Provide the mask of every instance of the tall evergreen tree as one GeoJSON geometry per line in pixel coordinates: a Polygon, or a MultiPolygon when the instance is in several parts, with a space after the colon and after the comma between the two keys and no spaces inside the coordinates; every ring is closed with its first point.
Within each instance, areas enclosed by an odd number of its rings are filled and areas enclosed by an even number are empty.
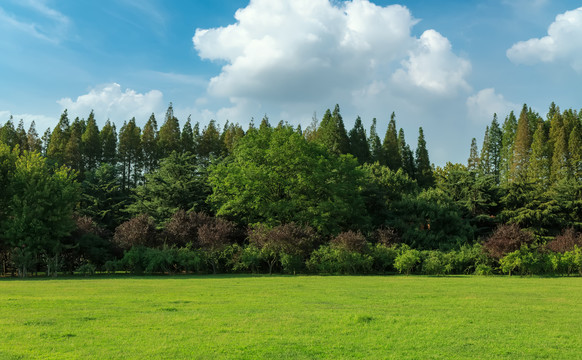
{"type": "Polygon", "coordinates": [[[117,163],[117,146],[118,138],[115,124],[111,123],[108,119],[106,123],[102,128],[99,135],[101,143],[102,151],[102,161],[110,165],[115,166],[117,163]]]}
{"type": "Polygon", "coordinates": [[[337,154],[345,154],[349,152],[349,140],[340,112],[339,105],[336,105],[334,109],[333,114],[328,108],[318,128],[316,137],[318,142],[325,146],[330,152],[337,154]]]}
{"type": "Polygon", "coordinates": [[[358,160],[360,164],[363,164],[369,162],[371,157],[370,155],[370,151],[365,129],[364,128],[360,116],[358,116],[355,121],[354,126],[349,133],[350,146],[351,150],[350,153],[355,156],[358,160]]]}
{"type": "Polygon", "coordinates": [[[501,154],[503,146],[503,133],[501,129],[497,120],[497,114],[494,114],[493,119],[489,127],[488,136],[488,143],[487,148],[489,155],[488,154],[490,172],[493,176],[496,184],[499,184],[500,180],[501,154]]]}
{"type": "Polygon", "coordinates": [[[42,152],[42,142],[40,138],[36,129],[35,121],[33,120],[31,123],[29,128],[27,132],[27,148],[29,151],[38,152],[42,152]]]}
{"type": "Polygon", "coordinates": [[[119,135],[118,155],[122,168],[121,174],[122,178],[122,189],[125,190],[136,187],[139,181],[141,174],[140,170],[141,166],[141,129],[136,124],[135,118],[132,118],[129,122],[125,122],[120,130],[119,135]]]}
{"type": "Polygon", "coordinates": [[[188,116],[187,120],[183,127],[180,137],[181,144],[181,148],[183,153],[194,154],[194,136],[191,121],[191,116],[188,116]]]}
{"type": "Polygon", "coordinates": [[[203,158],[207,159],[212,156],[220,156],[223,152],[223,144],[221,140],[220,132],[216,124],[215,120],[211,120],[207,126],[203,130],[201,135],[199,144],[198,149],[198,155],[203,158]]]}
{"type": "Polygon", "coordinates": [[[500,183],[507,183],[509,180],[509,176],[511,167],[513,160],[513,151],[516,131],[517,129],[517,120],[515,116],[512,110],[509,115],[505,119],[502,130],[502,144],[500,152],[500,183]]]}
{"type": "Polygon", "coordinates": [[[101,146],[101,142],[99,134],[99,130],[94,117],[94,113],[92,110],[87,120],[86,127],[85,131],[82,136],[83,153],[86,170],[91,171],[95,170],[101,161],[101,154],[102,150],[101,146]]]}
{"type": "Polygon", "coordinates": [[[227,128],[223,131],[222,135],[224,146],[225,154],[227,155],[232,153],[235,147],[238,142],[245,134],[243,128],[238,124],[229,123],[227,128]]]}
{"type": "Polygon", "coordinates": [[[156,119],[154,113],[152,113],[142,132],[142,140],[141,138],[143,157],[143,165],[145,173],[151,173],[157,168],[160,157],[158,142],[159,138],[158,133],[158,128],[156,119]]]}
{"type": "Polygon", "coordinates": [[[478,163],[478,171],[480,175],[488,175],[492,173],[490,156],[491,154],[490,146],[491,146],[490,142],[489,133],[490,133],[489,126],[487,126],[484,134],[483,143],[478,163]]]}
{"type": "Polygon", "coordinates": [[[180,133],[179,120],[174,116],[172,103],[170,103],[166,113],[164,124],[160,127],[159,132],[159,141],[158,141],[161,158],[165,158],[174,151],[179,152],[181,151],[180,133]]]}
{"type": "Polygon", "coordinates": [[[478,170],[479,164],[479,159],[477,143],[476,138],[472,138],[470,149],[470,154],[467,163],[467,169],[471,172],[475,172],[478,170]]]}
{"type": "Polygon", "coordinates": [[[578,120],[574,125],[569,137],[570,168],[575,181],[582,183],[582,124],[578,120]]]}
{"type": "Polygon", "coordinates": [[[416,164],[416,179],[420,187],[426,188],[431,187],[434,183],[434,177],[432,168],[430,163],[428,151],[426,147],[426,142],[424,136],[422,127],[420,127],[419,130],[418,144],[416,150],[416,156],[415,160],[416,164]]]}
{"type": "Polygon", "coordinates": [[[388,166],[391,170],[396,171],[402,167],[402,162],[401,158],[400,149],[398,145],[398,140],[396,124],[395,119],[395,114],[394,111],[391,115],[387,130],[384,139],[383,145],[383,150],[385,157],[385,163],[384,165],[388,166]]]}
{"type": "Polygon", "coordinates": [[[18,126],[17,127],[16,131],[17,143],[19,145],[20,149],[21,152],[25,150],[29,151],[26,133],[23,120],[21,119],[18,126]]]}
{"type": "Polygon", "coordinates": [[[55,127],[52,132],[50,137],[50,141],[47,147],[47,156],[50,160],[62,165],[65,161],[66,147],[69,140],[70,134],[70,125],[66,108],[60,118],[59,123],[55,127]]]}
{"type": "Polygon", "coordinates": [[[549,144],[552,148],[551,175],[551,182],[555,183],[563,179],[567,178],[569,169],[568,150],[568,135],[565,128],[562,116],[556,114],[551,123],[549,144]]]}
{"type": "Polygon", "coordinates": [[[532,182],[534,182],[540,185],[545,189],[549,185],[550,179],[550,172],[551,154],[548,142],[548,135],[544,123],[540,121],[534,134],[531,149],[531,153],[528,178],[532,182]]]}
{"type": "Polygon", "coordinates": [[[73,169],[80,172],[80,177],[81,179],[84,169],[83,159],[82,155],[83,153],[82,142],[82,135],[85,127],[84,122],[77,117],[71,125],[70,130],[70,135],[66,144],[65,151],[65,163],[73,169]]]}
{"type": "Polygon", "coordinates": [[[1,142],[9,146],[11,149],[18,144],[18,139],[16,131],[14,127],[13,121],[13,117],[11,115],[9,119],[0,130],[0,142],[1,142]]]}
{"type": "Polygon", "coordinates": [[[370,129],[369,144],[371,156],[371,162],[380,162],[381,159],[383,159],[383,151],[382,144],[377,132],[377,122],[376,118],[373,118],[371,127],[370,129]]]}
{"type": "Polygon", "coordinates": [[[415,179],[415,162],[414,155],[410,147],[405,140],[404,130],[400,127],[398,135],[398,143],[399,149],[401,156],[402,168],[406,174],[408,174],[411,178],[415,179]]]}
{"type": "Polygon", "coordinates": [[[518,121],[513,152],[512,165],[510,171],[510,180],[525,180],[527,176],[531,152],[531,144],[530,121],[528,115],[528,109],[526,104],[524,104],[518,121]]]}

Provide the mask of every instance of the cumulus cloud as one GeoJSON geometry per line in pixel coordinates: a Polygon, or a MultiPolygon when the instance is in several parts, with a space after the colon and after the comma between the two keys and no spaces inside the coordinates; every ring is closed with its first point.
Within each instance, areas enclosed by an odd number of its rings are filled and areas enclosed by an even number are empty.
{"type": "Polygon", "coordinates": [[[553,62],[567,62],[577,73],[582,73],[582,7],[556,16],[555,21],[548,27],[548,35],[541,38],[534,38],[514,44],[511,48],[507,50],[507,56],[513,62],[519,64],[534,64],[540,62],[550,63],[553,62]]]}
{"type": "Polygon", "coordinates": [[[406,7],[398,5],[378,6],[366,0],[351,0],[340,4],[326,0],[253,0],[246,8],[240,9],[235,13],[236,23],[223,27],[197,30],[192,41],[201,58],[226,62],[219,75],[211,79],[208,89],[210,95],[232,99],[245,99],[285,103],[321,103],[329,99],[340,101],[348,99],[355,93],[374,95],[389,85],[401,86],[405,81],[407,86],[440,96],[453,94],[459,90],[469,88],[464,78],[470,70],[470,63],[453,54],[450,42],[435,30],[426,31],[419,39],[411,35],[411,28],[418,22],[406,7]]]}
{"type": "Polygon", "coordinates": [[[469,90],[470,87],[464,78],[471,72],[471,66],[470,62],[457,56],[452,53],[452,47],[449,40],[434,30],[426,30],[416,42],[414,49],[410,51],[409,57],[402,62],[403,68],[396,71],[393,76],[394,80],[404,86],[415,86],[436,94],[447,95],[454,95],[459,90],[469,90]]]}
{"type": "Polygon", "coordinates": [[[67,109],[71,117],[77,116],[86,118],[89,114],[91,110],[94,110],[96,118],[104,120],[108,118],[115,122],[121,122],[134,117],[139,120],[147,119],[154,112],[159,112],[163,104],[163,94],[157,90],[152,90],[144,94],[135,91],[130,89],[123,91],[120,85],[116,83],[111,83],[90,90],[89,93],[79,96],[74,101],[70,98],[64,98],[58,101],[62,108],[67,109]]]}
{"type": "Polygon", "coordinates": [[[473,121],[479,123],[487,123],[491,121],[495,112],[500,118],[502,118],[507,115],[510,111],[519,109],[519,105],[513,103],[505,99],[503,95],[497,94],[493,88],[485,88],[467,99],[466,104],[469,118],[473,121]]]}

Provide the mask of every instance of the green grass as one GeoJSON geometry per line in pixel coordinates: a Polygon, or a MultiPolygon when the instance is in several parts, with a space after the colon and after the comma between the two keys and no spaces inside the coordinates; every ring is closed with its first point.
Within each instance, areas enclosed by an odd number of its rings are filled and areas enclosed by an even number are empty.
{"type": "Polygon", "coordinates": [[[287,359],[344,358],[389,359],[576,359],[582,352],[582,278],[456,277],[429,277],[377,276],[351,277],[185,276],[181,277],[129,277],[41,280],[0,280],[0,359],[287,359]]]}

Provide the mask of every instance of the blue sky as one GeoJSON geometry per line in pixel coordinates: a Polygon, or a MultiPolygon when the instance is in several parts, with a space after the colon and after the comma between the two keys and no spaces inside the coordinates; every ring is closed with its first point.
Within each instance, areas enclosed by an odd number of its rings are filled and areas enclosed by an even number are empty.
{"type": "Polygon", "coordinates": [[[544,116],[551,101],[564,108],[582,109],[582,9],[577,1],[521,0],[438,1],[425,0],[393,2],[381,0],[330,1],[326,0],[239,0],[211,1],[106,0],[96,1],[50,0],[4,0],[0,1],[0,120],[3,124],[11,115],[28,123],[35,119],[39,133],[54,125],[65,107],[72,116],[86,117],[93,108],[100,126],[109,118],[119,125],[133,116],[142,125],[153,111],[161,119],[170,101],[182,123],[189,114],[203,126],[212,118],[223,124],[227,119],[246,126],[252,117],[258,120],[266,113],[274,124],[282,119],[306,127],[315,113],[319,116],[339,102],[348,131],[359,114],[368,128],[373,117],[377,118],[380,132],[385,131],[391,111],[396,113],[397,125],[405,130],[408,142],[415,146],[419,126],[424,127],[431,158],[434,163],[466,162],[471,136],[480,140],[495,111],[502,120],[510,110],[519,111],[524,102],[544,116]]]}

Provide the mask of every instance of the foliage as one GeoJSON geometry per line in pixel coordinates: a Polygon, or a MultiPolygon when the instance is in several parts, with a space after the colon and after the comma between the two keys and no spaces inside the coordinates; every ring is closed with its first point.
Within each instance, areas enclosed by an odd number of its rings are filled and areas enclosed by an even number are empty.
{"type": "Polygon", "coordinates": [[[421,254],[419,250],[413,249],[407,247],[403,247],[399,255],[395,257],[394,266],[399,273],[405,273],[406,275],[410,275],[414,268],[420,263],[421,259],[421,254]]]}
{"type": "Polygon", "coordinates": [[[488,239],[483,243],[483,247],[486,252],[495,259],[500,259],[509,253],[517,251],[522,245],[526,245],[532,243],[534,239],[531,233],[521,229],[518,225],[514,224],[508,225],[500,225],[488,239]]]}
{"type": "Polygon", "coordinates": [[[146,214],[140,214],[140,215],[129,220],[123,223],[116,228],[113,240],[119,246],[124,249],[128,249],[137,246],[145,246],[154,247],[159,245],[159,239],[153,219],[146,214]]]}

